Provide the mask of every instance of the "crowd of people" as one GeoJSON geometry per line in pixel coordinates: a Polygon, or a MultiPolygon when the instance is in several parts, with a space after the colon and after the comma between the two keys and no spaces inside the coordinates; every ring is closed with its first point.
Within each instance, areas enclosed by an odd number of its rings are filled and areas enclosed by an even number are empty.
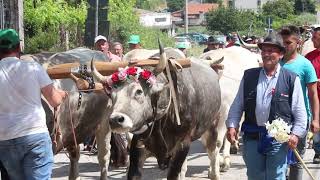
{"type": "MultiPolygon", "coordinates": [[[[232,143],[236,142],[242,115],[244,113],[245,117],[240,130],[243,134],[243,158],[247,168],[247,175],[249,180],[286,180],[288,163],[290,168],[288,180],[302,180],[303,169],[301,165],[292,154],[292,150],[297,148],[300,155],[304,155],[306,147],[306,134],[310,129],[314,134],[314,141],[313,145],[315,153],[313,163],[320,164],[320,128],[319,113],[320,87],[318,83],[320,76],[320,28],[314,29],[312,39],[315,49],[304,57],[297,52],[302,43],[300,31],[296,26],[285,26],[278,33],[272,32],[261,42],[254,36],[245,38],[246,43],[253,44],[258,44],[263,62],[263,67],[249,69],[245,71],[236,97],[230,109],[226,125],[228,129],[227,138],[232,143]],[[265,127],[265,122],[271,122],[279,117],[292,126],[292,130],[288,143],[279,143],[269,136],[265,127]]],[[[44,69],[36,62],[21,61],[19,58],[21,53],[19,36],[15,30],[6,29],[0,31],[0,80],[2,93],[0,97],[0,101],[5,103],[0,103],[0,167],[2,179],[50,179],[52,171],[53,160],[52,145],[46,124],[46,118],[41,102],[41,94],[52,107],[58,107],[68,95],[65,91],[55,88],[52,81],[44,69]]],[[[105,36],[99,35],[94,40],[94,48],[104,53],[109,61],[113,62],[122,60],[124,53],[123,45],[118,42],[110,43],[105,36]]],[[[236,36],[227,36],[227,44],[210,35],[207,42],[207,46],[203,52],[223,48],[241,45],[236,36]]],[[[142,48],[139,35],[131,35],[128,42],[129,50],[142,48]]],[[[117,167],[126,165],[128,157],[115,157],[113,161],[117,167]]],[[[85,150],[91,150],[95,137],[88,137],[85,150]]],[[[186,54],[187,47],[183,44],[177,44],[176,48],[186,54]]],[[[126,139],[123,135],[113,134],[111,139],[116,144],[116,138],[126,139]]],[[[120,144],[124,149],[126,145],[120,144]]]]}

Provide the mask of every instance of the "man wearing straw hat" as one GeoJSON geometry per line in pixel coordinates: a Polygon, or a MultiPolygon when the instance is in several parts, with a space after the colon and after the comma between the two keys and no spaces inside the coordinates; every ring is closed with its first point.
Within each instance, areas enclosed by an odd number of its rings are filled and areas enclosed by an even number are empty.
{"type": "Polygon", "coordinates": [[[263,67],[249,69],[244,72],[236,98],[231,106],[226,124],[228,128],[227,137],[231,144],[235,142],[239,125],[243,112],[245,113],[245,118],[241,128],[243,141],[243,158],[247,167],[247,172],[248,180],[286,180],[287,158],[288,148],[294,149],[297,146],[299,138],[304,137],[306,133],[307,117],[302,90],[299,78],[293,73],[283,68],[279,64],[279,60],[283,57],[285,50],[281,36],[272,33],[267,36],[262,43],[257,44],[260,48],[263,62],[263,67]],[[292,131],[289,139],[287,143],[279,143],[274,139],[268,135],[265,125],[267,122],[271,122],[277,118],[281,118],[286,122],[292,126],[292,131]]]}
{"type": "Polygon", "coordinates": [[[50,179],[52,171],[53,159],[52,144],[46,124],[46,115],[41,103],[41,94],[45,97],[49,104],[53,107],[59,106],[67,95],[64,91],[55,88],[51,80],[45,70],[38,63],[29,61],[23,61],[19,60],[21,51],[20,46],[20,40],[16,31],[12,29],[0,30],[0,83],[1,89],[0,102],[0,161],[6,169],[11,180],[19,180],[26,179],[39,180],[50,179]]]}

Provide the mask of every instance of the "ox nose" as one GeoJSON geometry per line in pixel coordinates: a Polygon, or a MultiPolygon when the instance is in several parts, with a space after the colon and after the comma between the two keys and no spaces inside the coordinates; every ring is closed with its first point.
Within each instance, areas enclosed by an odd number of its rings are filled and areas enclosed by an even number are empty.
{"type": "Polygon", "coordinates": [[[112,122],[117,123],[119,124],[124,122],[125,118],[124,116],[118,115],[111,118],[111,120],[112,122]]]}

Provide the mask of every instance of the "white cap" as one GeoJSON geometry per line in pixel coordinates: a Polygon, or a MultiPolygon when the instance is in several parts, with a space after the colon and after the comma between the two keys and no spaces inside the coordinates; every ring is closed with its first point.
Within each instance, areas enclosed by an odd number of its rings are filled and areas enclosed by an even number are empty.
{"type": "Polygon", "coordinates": [[[107,38],[105,36],[99,35],[96,37],[95,36],[94,43],[96,43],[100,40],[104,40],[107,41],[107,38]]]}

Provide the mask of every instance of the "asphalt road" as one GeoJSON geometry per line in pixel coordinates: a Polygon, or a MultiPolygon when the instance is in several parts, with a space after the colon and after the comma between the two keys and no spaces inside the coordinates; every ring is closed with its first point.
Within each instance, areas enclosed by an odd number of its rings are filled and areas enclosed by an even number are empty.
{"type": "MultiPolygon", "coordinates": [[[[188,170],[186,176],[186,180],[203,180],[207,179],[208,172],[209,160],[202,145],[199,141],[195,141],[192,145],[189,153],[188,160],[188,170]]],[[[99,168],[97,160],[97,157],[93,155],[89,155],[85,152],[81,152],[80,163],[80,174],[82,180],[99,180],[99,168]]],[[[232,163],[231,168],[228,172],[221,173],[221,180],[246,180],[246,168],[240,153],[236,155],[232,155],[231,158],[232,163]]],[[[52,180],[66,180],[68,176],[68,167],[69,161],[66,155],[63,152],[55,156],[55,162],[54,166],[52,180]]],[[[161,180],[166,178],[166,172],[158,169],[156,161],[154,158],[148,158],[144,165],[144,169],[143,180],[161,180]]],[[[316,165],[312,164],[312,160],[314,153],[312,149],[308,149],[304,159],[308,167],[316,178],[318,180],[320,180],[320,165],[316,165]]],[[[109,179],[114,180],[126,180],[126,168],[114,169],[110,168],[109,179]]],[[[311,179],[305,171],[303,180],[307,180],[311,179]]]]}

